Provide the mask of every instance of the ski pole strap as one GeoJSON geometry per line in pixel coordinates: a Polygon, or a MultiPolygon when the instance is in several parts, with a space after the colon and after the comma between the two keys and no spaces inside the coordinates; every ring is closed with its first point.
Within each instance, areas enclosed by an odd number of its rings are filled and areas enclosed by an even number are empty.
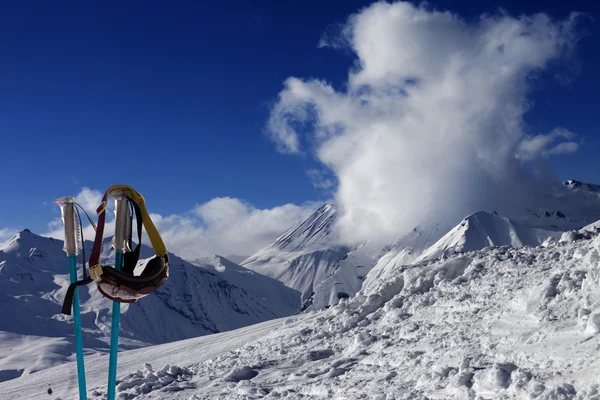
{"type": "Polygon", "coordinates": [[[83,280],[74,282],[69,285],[63,304],[62,309],[62,313],[67,315],[71,315],[72,306],[75,292],[75,289],[80,286],[87,285],[95,281],[91,277],[83,280]]]}
{"type": "MultiPolygon", "coordinates": [[[[133,251],[124,253],[123,255],[124,261],[121,270],[126,273],[133,275],[136,266],[139,259],[141,247],[142,237],[142,228],[143,222],[139,206],[135,203],[128,197],[132,203],[136,217],[138,237],[138,241],[136,247],[133,251]]],[[[130,231],[128,240],[130,249],[132,246],[131,233],[130,231]]]]}
{"type": "MultiPolygon", "coordinates": [[[[139,259],[142,239],[142,219],[140,207],[130,199],[132,202],[136,216],[138,237],[137,245],[134,251],[125,253],[123,255],[124,259],[123,272],[133,275],[134,270],[139,259]]],[[[62,308],[62,314],[71,315],[72,306],[75,292],[75,289],[80,286],[87,285],[93,282],[99,278],[93,266],[90,269],[90,277],[85,276],[83,280],[77,281],[70,284],[66,293],[62,308]]],[[[131,235],[129,235],[129,245],[131,249],[131,235]]]]}
{"type": "MultiPolygon", "coordinates": [[[[142,217],[141,219],[144,227],[145,228],[151,243],[157,257],[168,257],[166,248],[156,228],[153,223],[145,206],[145,198],[131,187],[126,185],[114,185],[107,190],[103,196],[101,204],[97,209],[98,219],[96,234],[93,247],[89,261],[90,269],[98,264],[101,250],[106,216],[106,207],[109,193],[115,190],[125,190],[129,191],[129,196],[134,204],[138,206],[142,217]]],[[[139,217],[138,222],[139,225],[139,217]]]]}

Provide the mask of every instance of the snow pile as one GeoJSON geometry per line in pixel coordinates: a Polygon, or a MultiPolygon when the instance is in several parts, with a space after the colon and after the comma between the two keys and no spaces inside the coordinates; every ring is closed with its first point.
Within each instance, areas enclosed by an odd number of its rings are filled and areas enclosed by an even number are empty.
{"type": "Polygon", "coordinates": [[[600,381],[597,374],[600,362],[596,356],[600,343],[597,334],[600,329],[600,239],[570,242],[565,236],[563,241],[549,240],[544,247],[498,247],[398,268],[391,278],[328,310],[310,315],[300,325],[247,345],[241,349],[198,366],[198,390],[195,398],[248,398],[251,394],[270,393],[266,398],[298,398],[302,396],[317,398],[476,398],[534,398],[551,399],[588,398],[598,393],[600,381]],[[233,365],[246,365],[260,372],[252,381],[236,385],[224,383],[223,377],[233,365]],[[313,357],[315,350],[323,356],[313,357]]]}
{"type": "MultiPolygon", "coordinates": [[[[169,344],[173,359],[179,357],[177,373],[163,373],[172,383],[148,393],[140,388],[159,379],[144,366],[151,354],[162,351],[160,346],[148,349],[148,355],[139,359],[138,370],[120,374],[121,398],[216,399],[287,398],[344,399],[357,398],[380,399],[449,398],[480,399],[587,399],[600,397],[599,358],[600,340],[600,238],[592,231],[586,235],[565,234],[558,240],[550,238],[541,246],[495,247],[397,267],[387,279],[375,281],[352,298],[326,310],[299,315],[265,327],[264,334],[256,335],[238,348],[232,338],[230,351],[223,351],[208,360],[203,355],[209,348],[190,345],[190,341],[169,344]]],[[[20,389],[27,394],[27,376],[0,385],[0,392],[20,389]]],[[[74,363],[54,369],[63,374],[75,374],[74,363]]],[[[65,391],[73,398],[75,386],[65,391]]],[[[154,363],[154,370],[162,370],[163,365],[154,363]]],[[[167,371],[173,371],[174,364],[170,362],[167,371]]]]}

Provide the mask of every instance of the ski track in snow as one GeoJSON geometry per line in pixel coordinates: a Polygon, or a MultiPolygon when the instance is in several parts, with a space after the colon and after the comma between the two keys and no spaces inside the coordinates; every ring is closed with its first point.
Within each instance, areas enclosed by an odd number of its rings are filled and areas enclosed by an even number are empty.
{"type": "MultiPolygon", "coordinates": [[[[264,335],[282,324],[282,318],[227,332],[118,353],[118,399],[136,398],[129,392],[142,392],[149,389],[153,391],[150,398],[172,398],[164,392],[175,391],[177,387],[187,387],[188,383],[186,379],[191,377],[188,369],[176,365],[199,363],[231,350],[264,335]]],[[[78,398],[76,363],[71,362],[8,381],[0,383],[0,400],[31,399],[67,400],[78,398]],[[52,396],[47,394],[48,384],[53,390],[52,396]]],[[[85,358],[88,399],[105,399],[108,374],[108,355],[92,355],[85,358]]]]}
{"type": "MultiPolygon", "coordinates": [[[[496,247],[395,268],[386,279],[377,281],[354,297],[326,310],[269,322],[227,333],[120,353],[118,399],[377,399],[600,399],[600,238],[597,234],[572,232],[538,247],[496,247]]],[[[0,384],[0,399],[27,398],[52,398],[44,393],[48,383],[52,383],[56,399],[76,398],[75,364],[71,363],[0,384]]],[[[107,357],[89,358],[87,364],[91,399],[104,399],[107,357]]]]}

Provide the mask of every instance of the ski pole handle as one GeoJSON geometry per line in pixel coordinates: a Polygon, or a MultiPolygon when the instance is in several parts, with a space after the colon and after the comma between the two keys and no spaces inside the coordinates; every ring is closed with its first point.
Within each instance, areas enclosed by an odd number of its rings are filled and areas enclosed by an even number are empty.
{"type": "Polygon", "coordinates": [[[61,207],[61,216],[64,226],[64,245],[63,249],[67,255],[78,255],[79,251],[78,240],[78,233],[79,235],[78,225],[74,210],[74,197],[70,196],[65,196],[53,201],[61,207]]]}
{"type": "Polygon", "coordinates": [[[126,189],[117,189],[109,193],[115,199],[115,231],[112,244],[116,251],[123,253],[132,251],[130,250],[127,235],[130,222],[128,205],[127,200],[130,192],[126,189]]]}

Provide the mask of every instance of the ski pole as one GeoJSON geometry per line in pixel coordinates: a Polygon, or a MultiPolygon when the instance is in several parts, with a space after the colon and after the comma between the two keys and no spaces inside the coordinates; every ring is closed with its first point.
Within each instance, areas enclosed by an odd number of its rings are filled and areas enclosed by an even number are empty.
{"type": "MultiPolygon", "coordinates": [[[[61,207],[61,215],[64,225],[64,250],[68,257],[70,272],[70,282],[73,283],[77,281],[77,272],[76,257],[79,253],[78,242],[78,225],[74,211],[74,198],[70,196],[65,196],[54,201],[61,207]]],[[[78,379],[79,393],[80,400],[87,400],[85,370],[83,352],[82,334],[78,288],[76,288],[74,293],[73,310],[74,327],[76,350],[76,355],[78,379]]]]}
{"type": "MultiPolygon", "coordinates": [[[[115,250],[115,269],[120,270],[123,264],[123,253],[130,250],[127,242],[127,235],[129,219],[128,199],[129,191],[125,189],[119,189],[111,192],[111,196],[115,199],[115,231],[112,244],[115,250]]],[[[108,395],[107,400],[115,400],[116,392],[116,384],[117,362],[119,333],[120,315],[120,303],[114,300],[112,311],[111,334],[108,385],[108,395]]]]}

